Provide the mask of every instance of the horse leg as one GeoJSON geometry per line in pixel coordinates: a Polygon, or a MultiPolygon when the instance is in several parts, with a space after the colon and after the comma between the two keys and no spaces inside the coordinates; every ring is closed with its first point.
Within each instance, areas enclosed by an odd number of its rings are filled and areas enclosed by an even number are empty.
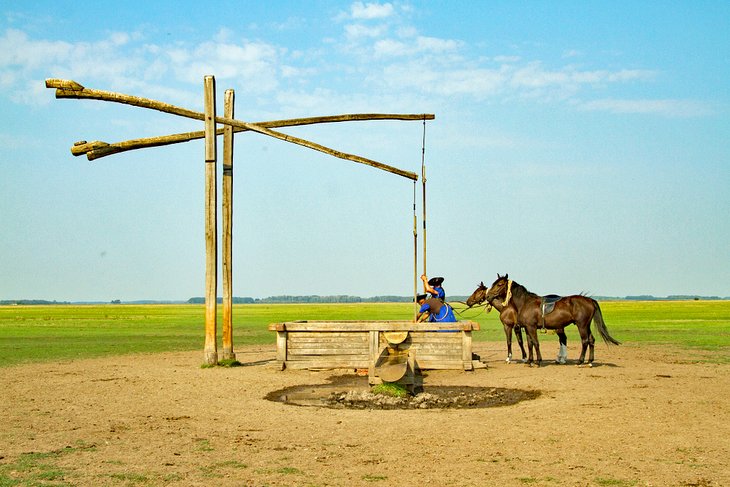
{"type": "Polygon", "coordinates": [[[536,363],[539,368],[541,366],[542,358],[540,350],[539,341],[536,329],[535,330],[534,344],[536,351],[536,363]]]}
{"type": "Polygon", "coordinates": [[[533,338],[530,329],[527,329],[526,332],[527,343],[527,347],[529,352],[529,357],[528,357],[526,362],[528,366],[532,366],[533,358],[533,338]]]}
{"type": "Polygon", "coordinates": [[[521,361],[524,363],[527,361],[527,354],[524,346],[522,332],[522,327],[519,325],[515,325],[514,330],[515,330],[515,334],[517,338],[518,343],[521,349],[522,357],[521,361]]]}
{"type": "Polygon", "coordinates": [[[588,365],[592,367],[594,359],[594,347],[595,339],[589,328],[589,356],[588,365]]]}
{"type": "Polygon", "coordinates": [[[577,322],[576,325],[578,327],[581,338],[581,353],[577,363],[578,365],[582,365],[584,362],[587,349],[589,344],[590,330],[587,329],[585,325],[580,326],[577,322]]]}
{"type": "Polygon", "coordinates": [[[540,366],[542,359],[540,351],[539,344],[536,327],[528,327],[526,332],[528,340],[529,356],[528,361],[528,365],[532,366],[533,360],[533,347],[535,351],[535,362],[538,367],[540,366]]]}
{"type": "Polygon", "coordinates": [[[503,326],[506,337],[507,349],[507,353],[508,351],[506,362],[510,363],[512,359],[512,326],[511,326],[503,322],[503,326]]]}
{"type": "Polygon", "coordinates": [[[565,364],[567,360],[567,336],[563,330],[559,330],[557,333],[559,338],[560,346],[557,358],[556,359],[556,363],[561,364],[565,364]]]}

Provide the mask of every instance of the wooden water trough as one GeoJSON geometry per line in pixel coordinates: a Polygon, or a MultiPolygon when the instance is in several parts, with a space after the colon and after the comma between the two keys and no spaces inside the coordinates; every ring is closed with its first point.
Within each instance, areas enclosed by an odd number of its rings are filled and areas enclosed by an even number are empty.
{"type": "Polygon", "coordinates": [[[479,324],[471,321],[463,321],[439,324],[435,323],[417,323],[410,321],[294,321],[269,324],[269,330],[277,332],[277,351],[276,360],[281,369],[330,369],[341,368],[368,369],[372,384],[375,376],[376,366],[380,367],[389,347],[388,337],[399,332],[408,334],[398,346],[401,351],[410,353],[414,360],[416,368],[421,370],[440,369],[472,370],[484,366],[481,362],[472,359],[472,330],[479,330],[479,324]]]}

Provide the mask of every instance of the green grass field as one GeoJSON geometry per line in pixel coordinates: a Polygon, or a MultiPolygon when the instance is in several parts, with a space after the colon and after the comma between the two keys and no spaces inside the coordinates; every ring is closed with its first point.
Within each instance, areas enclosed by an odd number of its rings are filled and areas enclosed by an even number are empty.
{"type": "MultiPolygon", "coordinates": [[[[74,306],[59,305],[55,306],[0,306],[0,366],[46,361],[96,357],[120,354],[191,350],[202,350],[204,333],[204,307],[200,305],[84,305],[74,306]]],[[[650,302],[617,301],[600,303],[611,335],[623,343],[665,344],[711,352],[713,361],[730,362],[730,301],[684,301],[650,302]]],[[[307,320],[410,320],[413,316],[413,304],[314,304],[234,305],[234,346],[249,344],[274,344],[274,334],[266,329],[269,323],[281,321],[307,320]]],[[[470,309],[460,318],[478,321],[483,328],[473,336],[476,341],[500,341],[505,338],[496,312],[485,314],[470,309]]],[[[578,337],[576,327],[567,327],[569,342],[574,344],[578,337]]]]}

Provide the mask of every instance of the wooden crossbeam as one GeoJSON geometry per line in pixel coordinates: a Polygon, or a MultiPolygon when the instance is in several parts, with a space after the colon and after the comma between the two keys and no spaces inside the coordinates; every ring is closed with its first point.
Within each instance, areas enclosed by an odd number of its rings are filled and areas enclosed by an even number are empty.
{"type": "MultiPolygon", "coordinates": [[[[122,142],[109,143],[101,141],[94,141],[90,142],[82,141],[75,144],[70,150],[74,156],[86,155],[89,161],[110,155],[131,150],[175,144],[204,138],[204,131],[189,132],[145,138],[135,139],[122,142]]],[[[432,114],[391,114],[367,113],[365,114],[346,114],[329,116],[311,117],[280,120],[255,122],[256,125],[268,128],[290,127],[323,123],[331,123],[353,121],[404,120],[432,120],[436,117],[432,114]]],[[[249,129],[238,127],[233,127],[234,133],[245,132],[249,129]]],[[[224,129],[217,129],[217,135],[223,135],[224,129]]]]}
{"type": "MultiPolygon", "coordinates": [[[[198,120],[205,120],[205,114],[166,103],[150,99],[106,91],[89,89],[74,81],[50,78],[46,82],[46,88],[56,88],[56,98],[94,99],[119,103],[156,110],[198,120]]],[[[256,124],[223,117],[215,117],[215,122],[232,126],[237,129],[252,131],[319,151],[335,157],[371,166],[415,181],[419,179],[416,173],[399,169],[392,166],[359,156],[342,152],[304,139],[292,136],[270,129],[264,124],[256,124]]],[[[96,151],[98,155],[108,149],[111,145],[97,141],[90,143],[80,143],[75,145],[76,152],[85,153],[96,151]]],[[[191,135],[196,133],[192,132],[185,134],[177,134],[170,136],[176,140],[171,142],[163,137],[144,147],[192,140],[191,135]]],[[[344,115],[342,120],[327,120],[329,117],[317,117],[310,119],[308,123],[322,123],[332,121],[357,120],[365,120],[357,115],[344,115]]],[[[435,118],[431,113],[420,115],[401,115],[394,119],[407,120],[423,120],[435,118]]],[[[137,146],[144,139],[136,139],[137,146]]],[[[146,139],[148,143],[152,139],[146,139]]]]}

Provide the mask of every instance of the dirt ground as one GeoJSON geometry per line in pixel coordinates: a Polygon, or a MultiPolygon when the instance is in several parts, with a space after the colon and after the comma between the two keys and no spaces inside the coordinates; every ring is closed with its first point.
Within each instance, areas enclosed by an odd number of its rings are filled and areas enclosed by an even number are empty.
{"type": "MultiPolygon", "coordinates": [[[[596,346],[597,366],[592,368],[549,364],[539,368],[503,362],[505,345],[501,343],[475,343],[475,350],[490,367],[472,372],[430,370],[424,378],[424,386],[493,387],[540,392],[516,404],[480,409],[372,410],[333,409],[291,405],[264,399],[272,391],[303,384],[326,384],[332,376],[350,371],[278,371],[270,365],[275,346],[238,348],[238,358],[246,367],[202,369],[203,352],[155,354],[0,368],[0,484],[21,478],[29,484],[96,486],[100,485],[333,486],[369,485],[436,486],[542,485],[549,486],[717,486],[730,485],[730,365],[705,364],[706,353],[632,345],[616,347],[596,346]]],[[[553,358],[557,353],[557,340],[542,340],[543,356],[553,358]]],[[[569,348],[570,359],[578,355],[575,344],[569,348]]]]}

